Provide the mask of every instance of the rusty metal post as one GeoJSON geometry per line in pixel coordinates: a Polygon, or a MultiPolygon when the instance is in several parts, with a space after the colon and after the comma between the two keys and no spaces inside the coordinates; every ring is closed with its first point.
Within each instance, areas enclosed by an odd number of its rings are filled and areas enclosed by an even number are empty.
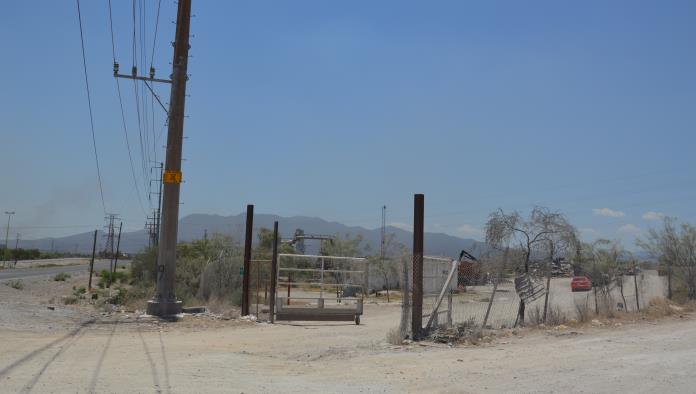
{"type": "Polygon", "coordinates": [[[262,262],[258,261],[255,263],[256,267],[256,292],[255,296],[256,298],[255,302],[256,308],[256,315],[258,319],[259,313],[259,299],[260,273],[261,263],[262,262]]]}
{"type": "Polygon", "coordinates": [[[277,221],[274,222],[273,239],[272,254],[271,267],[271,283],[270,290],[269,309],[270,319],[273,324],[275,321],[275,312],[276,292],[278,272],[278,252],[277,248],[278,244],[278,223],[277,221]]]}
{"type": "Polygon", "coordinates": [[[423,258],[424,236],[424,194],[414,194],[414,201],[413,243],[413,263],[412,284],[413,288],[412,295],[412,336],[414,340],[420,339],[422,328],[422,312],[423,290],[423,258]]]}
{"type": "Polygon", "coordinates": [[[245,247],[244,251],[243,274],[243,287],[242,310],[242,316],[246,316],[250,313],[249,309],[250,305],[250,280],[251,272],[250,268],[251,252],[253,234],[253,218],[254,206],[250,204],[247,205],[246,218],[245,247]]]}

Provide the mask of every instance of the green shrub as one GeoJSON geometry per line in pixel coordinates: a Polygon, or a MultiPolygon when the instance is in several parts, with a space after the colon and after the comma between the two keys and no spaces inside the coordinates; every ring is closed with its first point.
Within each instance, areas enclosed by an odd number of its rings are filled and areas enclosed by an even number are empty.
{"type": "Polygon", "coordinates": [[[21,279],[17,279],[15,280],[10,280],[10,281],[5,284],[17,290],[22,290],[24,287],[24,285],[21,279]]]}
{"type": "Polygon", "coordinates": [[[107,300],[107,304],[108,303],[115,305],[121,305],[125,304],[128,298],[128,293],[127,289],[119,287],[115,291],[107,300]]]}
{"type": "MultiPolygon", "coordinates": [[[[186,304],[194,302],[207,301],[211,298],[222,300],[238,305],[241,303],[241,281],[240,268],[242,264],[242,250],[232,238],[216,234],[207,239],[177,244],[177,256],[175,278],[175,295],[186,304]]],[[[158,270],[156,266],[157,252],[153,247],[135,256],[131,263],[131,283],[133,287],[129,289],[129,293],[133,293],[137,287],[137,294],[129,294],[126,300],[136,300],[153,294],[158,270]]],[[[261,251],[253,253],[256,257],[262,255],[261,251]]],[[[100,284],[108,283],[108,275],[105,283],[100,278],[100,284]]]]}
{"type": "Polygon", "coordinates": [[[107,269],[103,269],[99,274],[99,278],[98,287],[103,288],[108,285],[110,280],[112,284],[120,283],[121,284],[128,283],[130,278],[129,272],[120,271],[116,271],[112,273],[107,269]]]}
{"type": "Polygon", "coordinates": [[[53,279],[55,281],[65,281],[71,277],[71,275],[67,273],[63,272],[56,274],[53,279]]]}
{"type": "Polygon", "coordinates": [[[78,297],[74,296],[67,296],[63,298],[63,303],[67,305],[69,305],[76,304],[78,300],[78,297]]]}
{"type": "Polygon", "coordinates": [[[131,268],[131,274],[134,282],[149,285],[154,284],[156,279],[156,267],[155,263],[157,256],[157,248],[150,248],[141,253],[137,254],[133,259],[130,266],[131,268]]]}
{"type": "Polygon", "coordinates": [[[74,288],[73,286],[73,295],[74,295],[78,297],[86,293],[86,288],[83,286],[82,286],[78,288],[74,288]]]}

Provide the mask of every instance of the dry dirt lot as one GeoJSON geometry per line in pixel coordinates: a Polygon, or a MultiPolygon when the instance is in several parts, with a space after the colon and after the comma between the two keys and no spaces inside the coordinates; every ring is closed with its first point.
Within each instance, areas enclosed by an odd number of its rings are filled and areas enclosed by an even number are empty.
{"type": "MultiPolygon", "coordinates": [[[[35,288],[33,296],[21,296],[25,303],[18,302],[18,291],[0,284],[0,379],[3,392],[163,392],[182,393],[205,392],[608,392],[692,392],[695,386],[696,322],[688,315],[665,319],[658,322],[642,321],[620,327],[555,330],[526,330],[481,346],[451,347],[437,344],[392,346],[385,342],[386,332],[398,324],[399,305],[367,304],[362,325],[331,323],[270,324],[187,316],[180,322],[172,323],[144,318],[132,313],[102,314],[83,307],[55,305],[54,311],[39,303],[41,296],[35,288]]],[[[45,277],[45,282],[29,283],[24,290],[51,284],[45,277]]]]}

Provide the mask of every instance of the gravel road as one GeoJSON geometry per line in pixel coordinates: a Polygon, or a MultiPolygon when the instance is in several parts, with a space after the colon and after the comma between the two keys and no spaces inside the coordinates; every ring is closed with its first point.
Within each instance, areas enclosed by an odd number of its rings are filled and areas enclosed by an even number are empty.
{"type": "Polygon", "coordinates": [[[596,328],[574,331],[523,331],[523,337],[512,336],[484,346],[451,348],[413,345],[397,348],[385,343],[385,332],[397,322],[399,307],[390,305],[366,305],[364,325],[330,323],[314,324],[243,324],[229,322],[229,326],[206,327],[205,321],[197,324],[135,322],[135,315],[115,321],[87,320],[68,329],[39,331],[0,330],[0,337],[12,339],[0,341],[0,378],[5,392],[166,392],[179,393],[202,392],[476,392],[571,392],[692,392],[695,386],[696,322],[688,316],[667,319],[657,323],[641,322],[617,328],[596,328]]]}

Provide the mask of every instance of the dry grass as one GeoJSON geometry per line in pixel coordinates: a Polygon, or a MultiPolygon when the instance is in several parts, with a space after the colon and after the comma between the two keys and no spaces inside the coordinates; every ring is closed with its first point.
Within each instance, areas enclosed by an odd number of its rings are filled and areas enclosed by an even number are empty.
{"type": "Polygon", "coordinates": [[[657,320],[676,315],[680,315],[696,311],[696,301],[685,303],[679,303],[661,298],[657,298],[650,301],[647,306],[642,306],[639,312],[620,311],[606,308],[600,308],[600,314],[595,314],[594,305],[589,305],[586,303],[576,303],[577,318],[570,320],[570,324],[579,324],[581,325],[592,322],[593,326],[597,322],[603,323],[612,322],[616,323],[627,322],[634,322],[640,320],[657,320]]]}
{"type": "Polygon", "coordinates": [[[538,325],[542,324],[556,326],[568,323],[568,318],[565,312],[564,312],[557,306],[549,305],[547,311],[546,321],[544,321],[543,313],[543,309],[538,305],[529,311],[529,318],[528,322],[532,325],[538,325]]]}
{"type": "Polygon", "coordinates": [[[403,341],[404,338],[403,338],[399,328],[398,327],[390,329],[387,333],[386,338],[386,339],[389,344],[394,345],[402,345],[403,341]]]}
{"type": "Polygon", "coordinates": [[[594,315],[594,311],[591,310],[587,302],[583,303],[576,303],[575,304],[577,320],[580,323],[586,323],[590,321],[594,315]]]}
{"type": "Polygon", "coordinates": [[[650,301],[647,308],[641,309],[640,313],[642,317],[650,319],[657,319],[675,315],[680,315],[686,313],[692,312],[696,310],[696,302],[693,301],[685,303],[678,303],[665,299],[660,298],[658,299],[654,299],[650,301]]]}

